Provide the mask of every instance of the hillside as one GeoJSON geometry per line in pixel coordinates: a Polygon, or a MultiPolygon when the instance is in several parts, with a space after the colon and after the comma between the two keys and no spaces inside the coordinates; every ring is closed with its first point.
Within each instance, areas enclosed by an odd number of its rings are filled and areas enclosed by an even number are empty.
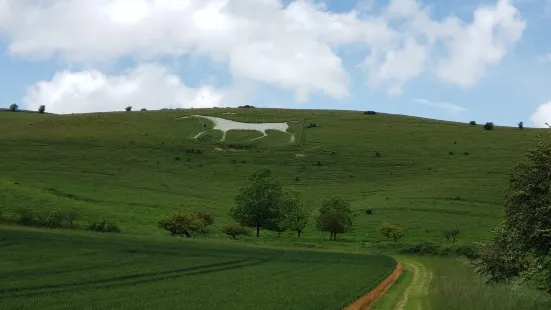
{"type": "MultiPolygon", "coordinates": [[[[533,145],[536,136],[542,130],[497,127],[491,131],[485,131],[479,126],[393,115],[365,115],[361,112],[341,111],[259,109],[204,109],[62,115],[0,112],[0,210],[8,218],[15,216],[14,210],[20,207],[37,209],[78,208],[83,214],[81,222],[104,218],[116,220],[125,232],[141,234],[162,234],[156,226],[158,220],[178,208],[207,211],[215,215],[217,228],[231,221],[227,212],[239,187],[246,185],[253,170],[266,166],[271,168],[284,185],[301,190],[311,205],[317,209],[322,199],[334,195],[344,195],[350,198],[358,215],[353,232],[344,235],[345,240],[377,241],[382,239],[378,232],[381,222],[387,221],[407,229],[406,241],[442,240],[441,229],[455,225],[461,230],[460,241],[479,241],[489,236],[493,225],[501,220],[503,213],[503,191],[511,167],[520,160],[524,149],[533,145]],[[268,136],[254,141],[247,141],[259,136],[259,132],[229,131],[224,143],[218,141],[222,135],[219,131],[206,132],[197,139],[192,137],[214,125],[209,120],[183,117],[197,114],[213,116],[245,122],[288,122],[295,141],[290,144],[288,134],[268,130],[268,136]],[[365,214],[367,209],[373,209],[373,215],[365,214]],[[317,127],[307,128],[310,123],[315,123],[317,127]]],[[[315,240],[329,237],[314,230],[312,225],[304,233],[304,239],[315,240]]],[[[290,232],[285,238],[295,238],[290,232]]]]}

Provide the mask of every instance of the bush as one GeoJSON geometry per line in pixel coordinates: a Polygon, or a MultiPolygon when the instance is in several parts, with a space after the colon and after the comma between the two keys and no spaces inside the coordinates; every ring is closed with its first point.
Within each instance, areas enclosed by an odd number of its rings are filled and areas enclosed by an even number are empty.
{"type": "Polygon", "coordinates": [[[46,109],[45,105],[40,105],[38,111],[40,113],[44,113],[45,111],[45,107],[46,109]]]}
{"type": "Polygon", "coordinates": [[[207,234],[209,228],[214,222],[212,215],[202,212],[191,212],[179,211],[174,214],[163,219],[158,222],[158,227],[170,232],[172,236],[184,236],[190,238],[195,233],[207,234]]]}
{"type": "Polygon", "coordinates": [[[132,110],[132,106],[128,106],[124,109],[128,112],[130,112],[132,110]]]}
{"type": "Polygon", "coordinates": [[[300,181],[300,177],[298,175],[295,179],[295,181],[298,181],[296,182],[300,181]]]}
{"type": "Polygon", "coordinates": [[[467,245],[462,245],[455,248],[455,254],[458,255],[464,256],[470,259],[476,259],[480,257],[480,255],[476,249],[471,246],[467,245]]]}
{"type": "Polygon", "coordinates": [[[366,115],[375,115],[378,113],[374,111],[367,111],[363,113],[366,115]]]}
{"type": "Polygon", "coordinates": [[[14,103],[15,104],[11,104],[9,108],[12,112],[13,112],[17,111],[19,107],[18,106],[18,105],[14,103]]]}
{"type": "Polygon", "coordinates": [[[20,225],[29,226],[35,226],[37,222],[37,218],[36,213],[28,209],[24,208],[20,208],[16,210],[16,212],[19,217],[16,223],[20,225]]]}
{"type": "Polygon", "coordinates": [[[472,120],[474,121],[470,121],[469,124],[472,125],[477,125],[476,121],[472,120]]]}
{"type": "Polygon", "coordinates": [[[468,152],[464,152],[465,157],[466,156],[470,155],[470,153],[468,152]]]}
{"type": "Polygon", "coordinates": [[[318,166],[322,166],[322,162],[321,161],[317,161],[316,165],[318,166]]]}
{"type": "Polygon", "coordinates": [[[372,209],[367,209],[366,212],[366,214],[370,215],[374,214],[373,213],[372,209]]]}
{"type": "Polygon", "coordinates": [[[522,121],[518,123],[518,128],[522,130],[524,128],[524,124],[522,121]]]}
{"type": "Polygon", "coordinates": [[[420,243],[400,250],[401,253],[413,254],[424,255],[438,255],[440,252],[440,245],[428,242],[427,242],[423,243],[420,243]]]}
{"type": "Polygon", "coordinates": [[[242,106],[238,106],[238,108],[255,108],[255,106],[249,105],[244,105],[242,106]]]}
{"type": "Polygon", "coordinates": [[[484,129],[487,130],[493,130],[494,126],[493,122],[488,122],[484,125],[484,129]]]}
{"type": "Polygon", "coordinates": [[[143,112],[148,110],[146,108],[142,108],[141,111],[143,112]]]}
{"type": "Polygon", "coordinates": [[[102,221],[98,221],[90,223],[87,228],[89,231],[100,232],[119,233],[120,231],[119,227],[114,223],[103,220],[102,221]]]}
{"type": "Polygon", "coordinates": [[[246,236],[250,235],[250,230],[247,228],[237,224],[227,224],[222,227],[222,232],[227,235],[232,237],[235,241],[236,240],[238,236],[246,236]]]}
{"type": "Polygon", "coordinates": [[[306,127],[307,128],[316,128],[317,126],[317,124],[312,122],[313,123],[309,123],[306,127]]]}
{"type": "Polygon", "coordinates": [[[375,155],[375,157],[379,158],[380,157],[383,155],[379,152],[376,152],[375,155]]]}
{"type": "Polygon", "coordinates": [[[454,152],[451,152],[450,150],[449,155],[454,155],[454,152]]]}

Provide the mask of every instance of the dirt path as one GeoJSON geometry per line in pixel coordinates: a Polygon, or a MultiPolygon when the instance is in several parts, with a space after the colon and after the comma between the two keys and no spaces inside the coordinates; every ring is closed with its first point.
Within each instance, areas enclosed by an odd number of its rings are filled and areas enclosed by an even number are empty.
{"type": "Polygon", "coordinates": [[[396,310],[413,309],[429,309],[430,307],[426,298],[428,294],[429,286],[432,276],[432,272],[427,267],[420,263],[415,261],[404,261],[404,266],[413,273],[412,279],[411,281],[402,294],[395,308],[396,310]]]}
{"type": "Polygon", "coordinates": [[[404,267],[398,262],[393,272],[382,281],[379,285],[357,300],[352,304],[345,308],[345,310],[360,310],[368,309],[377,299],[381,297],[400,276],[404,267]]]}

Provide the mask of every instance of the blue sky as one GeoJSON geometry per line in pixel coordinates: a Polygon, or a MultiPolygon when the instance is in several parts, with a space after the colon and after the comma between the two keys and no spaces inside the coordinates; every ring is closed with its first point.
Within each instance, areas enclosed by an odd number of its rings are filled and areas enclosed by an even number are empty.
{"type": "Polygon", "coordinates": [[[551,118],[551,0],[433,1],[398,0],[376,1],[329,0],[325,1],[231,0],[48,0],[0,1],[0,107],[16,103],[22,108],[35,109],[43,103],[51,113],[70,113],[122,110],[127,104],[139,108],[235,106],[245,104],[269,107],[369,110],[466,122],[473,120],[513,126],[521,120],[528,125],[543,127],[551,118]]]}

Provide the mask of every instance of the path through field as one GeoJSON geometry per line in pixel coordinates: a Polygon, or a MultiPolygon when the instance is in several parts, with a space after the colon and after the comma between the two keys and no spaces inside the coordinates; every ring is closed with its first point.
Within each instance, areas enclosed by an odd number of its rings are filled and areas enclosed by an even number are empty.
{"type": "Polygon", "coordinates": [[[428,301],[428,291],[432,276],[431,270],[421,263],[409,257],[397,260],[404,266],[404,271],[401,277],[382,298],[372,308],[373,310],[382,309],[409,310],[421,310],[430,309],[430,305],[428,301]]]}

